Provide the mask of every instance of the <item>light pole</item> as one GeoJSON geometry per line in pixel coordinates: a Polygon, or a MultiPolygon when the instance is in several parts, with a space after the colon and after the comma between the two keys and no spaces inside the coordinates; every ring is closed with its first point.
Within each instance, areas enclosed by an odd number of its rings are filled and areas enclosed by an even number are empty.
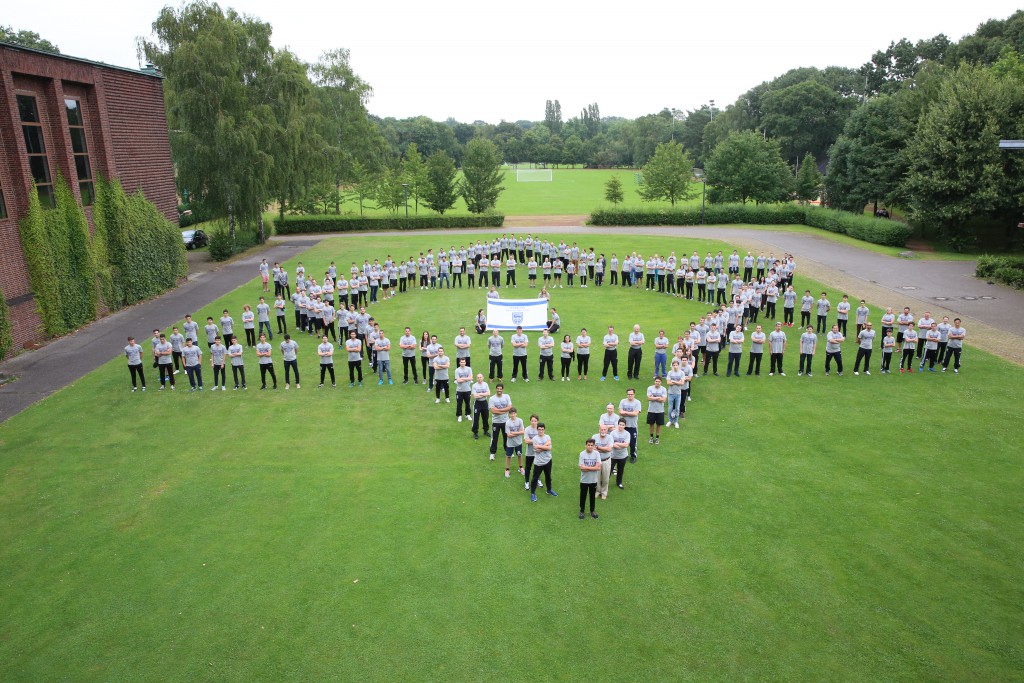
{"type": "Polygon", "coordinates": [[[403,183],[404,198],[405,204],[406,230],[409,226],[408,201],[408,193],[409,183],[403,183]]]}
{"type": "Polygon", "coordinates": [[[710,101],[709,99],[710,107],[710,120],[713,121],[714,107],[715,100],[711,99],[710,101]]]}
{"type": "Polygon", "coordinates": [[[702,201],[701,224],[705,225],[705,213],[706,191],[706,177],[702,168],[693,168],[693,175],[699,179],[702,183],[702,201]]]}

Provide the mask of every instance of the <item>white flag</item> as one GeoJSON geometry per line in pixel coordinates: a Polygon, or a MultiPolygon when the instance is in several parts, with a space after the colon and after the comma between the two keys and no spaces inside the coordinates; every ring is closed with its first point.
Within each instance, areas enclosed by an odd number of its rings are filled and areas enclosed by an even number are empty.
{"type": "Polygon", "coordinates": [[[487,329],[514,330],[520,326],[525,330],[542,330],[547,329],[547,313],[548,299],[509,300],[487,299],[487,329]]]}

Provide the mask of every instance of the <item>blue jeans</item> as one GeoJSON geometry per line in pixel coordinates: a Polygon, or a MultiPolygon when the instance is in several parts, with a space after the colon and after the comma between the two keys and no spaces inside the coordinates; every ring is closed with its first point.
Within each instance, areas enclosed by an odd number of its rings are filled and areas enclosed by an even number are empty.
{"type": "Polygon", "coordinates": [[[669,394],[668,397],[667,410],[668,420],[670,423],[678,421],[682,395],[680,394],[669,394]]]}
{"type": "Polygon", "coordinates": [[[272,341],[273,335],[271,331],[270,321],[260,321],[258,327],[257,337],[261,333],[265,325],[266,331],[267,339],[272,341]]]}
{"type": "Polygon", "coordinates": [[[656,353],[654,357],[654,372],[656,376],[664,377],[667,373],[666,365],[667,363],[667,354],[663,353],[656,353]]]}
{"type": "Polygon", "coordinates": [[[378,358],[377,363],[377,368],[379,380],[383,382],[385,373],[386,373],[388,381],[392,381],[392,375],[390,365],[390,360],[382,360],[378,358]]]}

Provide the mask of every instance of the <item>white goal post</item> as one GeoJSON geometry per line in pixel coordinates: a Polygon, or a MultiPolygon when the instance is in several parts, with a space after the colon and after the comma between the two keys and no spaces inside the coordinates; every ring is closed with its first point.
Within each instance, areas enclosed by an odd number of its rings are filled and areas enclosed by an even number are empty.
{"type": "Polygon", "coordinates": [[[517,182],[550,182],[553,180],[552,169],[518,169],[516,173],[517,182]]]}

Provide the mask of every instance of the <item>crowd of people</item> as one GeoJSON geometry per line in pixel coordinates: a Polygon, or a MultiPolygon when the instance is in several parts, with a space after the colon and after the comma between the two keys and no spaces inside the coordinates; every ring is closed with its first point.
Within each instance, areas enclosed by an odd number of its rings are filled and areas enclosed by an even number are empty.
{"type": "MultiPolygon", "coordinates": [[[[154,329],[148,352],[131,336],[125,349],[133,391],[146,391],[144,364],[148,356],[158,373],[160,388],[176,389],[175,375],[185,371],[191,391],[204,391],[204,355],[208,355],[214,390],[227,391],[229,365],[233,390],[248,390],[245,356],[254,351],[262,390],[279,388],[275,357],[280,352],[284,389],[301,388],[299,339],[314,339],[319,387],[337,387],[334,352],[345,353],[349,387],[361,387],[371,377],[380,385],[393,385],[399,370],[390,363],[392,352],[402,358],[402,384],[425,385],[436,403],[451,403],[450,375],[455,378],[456,420],[470,422],[474,438],[490,436],[489,459],[504,453],[506,478],[511,476],[513,461],[534,501],[542,474],[547,494],[557,496],[551,485],[551,436],[537,414],[520,415],[504,388],[505,335],[489,328],[483,310],[478,310],[472,327],[486,353],[487,374],[472,370],[473,338],[461,327],[447,351],[437,335],[425,330],[417,337],[408,326],[393,341],[367,309],[409,291],[473,287],[486,289],[489,297],[500,297],[499,289],[518,288],[517,269],[526,269],[525,288],[540,288],[539,297],[550,298],[553,290],[569,287],[628,287],[706,304],[708,310],[670,339],[663,328],[649,339],[637,324],[621,340],[612,325],[596,339],[587,330],[556,336],[562,324],[554,307],[547,327],[532,340],[520,327],[507,336],[512,360],[510,382],[529,382],[531,348],[536,348],[536,381],[554,381],[554,356],[559,354],[559,382],[588,381],[591,353],[602,352],[599,381],[619,380],[619,349],[626,346],[626,380],[652,379],[646,392],[648,444],[659,445],[662,427],[680,428],[695,376],[719,375],[719,357],[726,350],[726,377],[759,376],[766,347],[769,355],[768,376],[784,376],[790,336],[799,307],[798,376],[812,376],[819,343],[824,343],[824,373],[844,374],[843,347],[855,342],[854,375],[870,375],[875,347],[881,352],[880,373],[890,373],[894,353],[901,373],[941,369],[959,373],[966,332],[959,319],[935,321],[928,311],[916,321],[908,306],[898,315],[889,307],[875,326],[864,300],[854,309],[846,294],[834,305],[825,291],[815,298],[808,289],[799,298],[794,285],[796,265],[793,255],[758,254],[667,256],[630,253],[622,258],[540,238],[503,235],[490,242],[425,252],[401,261],[390,257],[351,265],[347,278],[332,261],[319,279],[297,263],[293,292],[290,273],[279,263],[259,265],[263,294],[254,307],[243,305],[240,330],[228,309],[202,326],[190,315],[168,335],[154,329]],[[644,351],[653,348],[653,370],[643,370],[644,351]],[[282,340],[273,345],[275,330],[282,340]]],[[[642,403],[631,387],[617,405],[608,403],[595,432],[579,455],[582,518],[587,497],[593,517],[595,498],[606,498],[611,474],[621,489],[626,462],[635,462],[642,403]]]]}

